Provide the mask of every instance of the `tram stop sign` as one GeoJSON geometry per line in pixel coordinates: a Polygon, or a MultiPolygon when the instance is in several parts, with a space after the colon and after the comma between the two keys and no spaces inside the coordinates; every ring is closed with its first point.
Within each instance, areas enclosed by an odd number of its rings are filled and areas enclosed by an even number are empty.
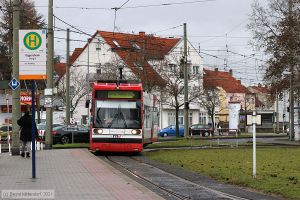
{"type": "Polygon", "coordinates": [[[35,80],[46,79],[46,30],[19,30],[19,56],[20,76],[20,80],[35,80]]]}

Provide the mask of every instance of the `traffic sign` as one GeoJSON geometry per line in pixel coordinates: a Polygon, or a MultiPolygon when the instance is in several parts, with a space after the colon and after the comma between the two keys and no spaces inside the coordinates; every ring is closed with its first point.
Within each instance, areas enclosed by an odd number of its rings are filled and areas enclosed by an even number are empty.
{"type": "Polygon", "coordinates": [[[20,86],[20,82],[14,78],[9,82],[9,86],[13,89],[11,90],[15,90],[20,86]]]}
{"type": "Polygon", "coordinates": [[[31,80],[46,79],[46,42],[46,30],[19,30],[19,54],[20,80],[31,80]]]}

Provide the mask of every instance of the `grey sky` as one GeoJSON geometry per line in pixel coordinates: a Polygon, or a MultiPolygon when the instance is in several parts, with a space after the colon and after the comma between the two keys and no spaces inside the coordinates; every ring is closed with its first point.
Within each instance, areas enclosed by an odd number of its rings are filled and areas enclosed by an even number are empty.
{"type": "MultiPolygon", "coordinates": [[[[152,5],[167,3],[192,2],[194,0],[129,0],[116,14],[116,31],[131,33],[136,33],[143,31],[165,37],[170,36],[182,36],[183,30],[182,24],[187,22],[188,39],[194,46],[198,50],[202,51],[204,67],[212,69],[216,66],[222,69],[233,69],[236,78],[240,78],[244,84],[256,84],[261,80],[262,72],[259,66],[262,62],[252,58],[265,59],[261,52],[252,52],[252,47],[248,45],[251,34],[246,28],[251,10],[251,5],[254,0],[224,0],[206,1],[195,3],[189,3],[177,5],[145,7],[141,8],[127,8],[130,7],[152,5]],[[236,53],[248,56],[255,53],[255,56],[245,57],[233,53],[236,53]],[[232,53],[226,51],[226,43],[228,48],[232,53]],[[218,56],[216,58],[207,54],[218,56]],[[173,29],[171,27],[178,27],[173,29]]],[[[113,31],[114,23],[115,11],[108,8],[119,7],[128,0],[111,0],[107,1],[93,0],[54,0],[54,14],[58,17],[84,31],[91,34],[98,30],[113,31]],[[56,8],[59,7],[105,8],[109,9],[88,9],[56,8]]],[[[60,39],[55,39],[55,53],[65,56],[65,41],[60,39]]],[[[42,7],[48,5],[48,0],[35,0],[38,11],[47,17],[47,7],[42,7]]],[[[71,33],[72,39],[87,40],[88,36],[71,33]]],[[[72,41],[71,50],[77,47],[82,47],[85,43],[72,41]]],[[[67,36],[65,31],[54,32],[56,37],[64,38],[67,36]]],[[[56,20],[55,25],[60,28],[67,29],[67,25],[56,20]]],[[[266,4],[267,0],[260,0],[261,3],[266,4]]]]}

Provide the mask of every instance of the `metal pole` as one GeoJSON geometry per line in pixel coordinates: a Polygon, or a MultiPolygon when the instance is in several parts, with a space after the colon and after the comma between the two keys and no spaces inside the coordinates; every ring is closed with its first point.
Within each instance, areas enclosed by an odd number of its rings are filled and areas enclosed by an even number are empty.
{"type": "MultiPolygon", "coordinates": [[[[20,4],[19,0],[14,0],[13,3],[13,71],[12,76],[17,80],[19,80],[19,37],[20,17],[20,4]]],[[[18,155],[20,154],[19,149],[20,145],[19,136],[19,127],[17,123],[17,120],[21,117],[20,98],[20,88],[18,88],[12,91],[12,150],[11,155],[18,155]]]]}
{"type": "Polygon", "coordinates": [[[256,178],[256,112],[254,109],[253,114],[252,120],[253,126],[253,178],[256,178]]]}
{"type": "Polygon", "coordinates": [[[71,30],[67,29],[67,38],[66,61],[66,124],[69,125],[70,125],[70,53],[69,55],[70,49],[70,39],[69,37],[70,31],[71,30]]]}
{"type": "Polygon", "coordinates": [[[189,135],[189,120],[188,116],[189,112],[188,97],[188,73],[187,56],[187,36],[186,23],[184,23],[184,59],[184,63],[183,61],[184,67],[184,133],[185,137],[188,137],[189,135]]]}
{"type": "Polygon", "coordinates": [[[276,132],[278,135],[280,130],[279,129],[279,106],[278,97],[278,93],[276,89],[276,132]]]}
{"type": "Polygon", "coordinates": [[[162,108],[163,110],[162,106],[164,106],[162,104],[163,98],[162,94],[163,96],[162,88],[161,86],[160,91],[160,114],[159,112],[160,118],[160,127],[159,125],[160,129],[160,131],[163,127],[163,123],[162,114],[162,108]]]}
{"type": "Polygon", "coordinates": [[[285,105],[286,107],[285,102],[286,98],[285,97],[285,90],[283,93],[283,123],[282,132],[284,135],[285,131],[285,115],[286,117],[285,109],[285,105]]]}
{"type": "Polygon", "coordinates": [[[31,81],[32,91],[32,119],[31,117],[32,121],[32,178],[36,178],[36,171],[35,148],[35,130],[36,132],[35,126],[36,128],[35,121],[35,81],[33,80],[31,81]]]}
{"type": "MultiPolygon", "coordinates": [[[[290,97],[290,124],[289,128],[290,132],[290,139],[292,142],[294,135],[294,107],[293,90],[292,84],[293,74],[294,73],[293,70],[294,68],[292,64],[290,64],[290,97]]],[[[290,31],[292,32],[294,31],[292,25],[292,10],[293,4],[292,0],[289,0],[288,5],[289,16],[290,26],[290,31]]]]}
{"type": "MultiPolygon", "coordinates": [[[[49,0],[48,7],[48,46],[47,65],[47,88],[52,90],[53,88],[53,68],[54,60],[53,62],[54,49],[54,45],[53,26],[53,0],[49,0]]],[[[53,115],[53,111],[52,107],[47,107],[46,112],[46,122],[45,149],[52,149],[52,127],[53,115]]],[[[53,95],[52,94],[48,96],[50,97],[52,102],[53,95]]]]}
{"type": "Polygon", "coordinates": [[[293,140],[294,130],[294,104],[293,93],[292,80],[293,72],[291,72],[290,77],[290,93],[289,95],[290,103],[289,107],[290,105],[290,124],[289,128],[290,132],[290,136],[289,138],[291,142],[293,140]]]}
{"type": "MultiPolygon", "coordinates": [[[[7,142],[8,140],[9,153],[11,153],[11,137],[9,129],[9,119],[8,117],[7,128],[7,135],[8,139],[7,142]]],[[[6,98],[7,112],[7,116],[9,116],[9,103],[8,94],[6,94],[6,98]]]]}
{"type": "MultiPolygon", "coordinates": [[[[90,64],[89,59],[89,50],[90,40],[88,37],[88,42],[87,46],[88,44],[87,48],[88,46],[87,50],[88,48],[87,63],[87,68],[88,66],[87,73],[87,98],[88,102],[90,100],[89,95],[90,92],[89,87],[90,89],[89,80],[89,62],[90,64]]],[[[88,120],[87,124],[89,127],[90,117],[90,113],[89,106],[87,108],[87,116],[88,120]]],[[[89,105],[91,104],[87,104],[89,105]]]]}

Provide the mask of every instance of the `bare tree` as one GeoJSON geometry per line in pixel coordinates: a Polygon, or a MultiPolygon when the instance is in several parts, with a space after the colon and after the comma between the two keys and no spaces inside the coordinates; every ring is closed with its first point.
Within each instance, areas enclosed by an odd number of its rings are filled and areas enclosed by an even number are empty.
{"type": "MultiPolygon", "coordinates": [[[[171,62],[166,60],[160,65],[157,69],[162,78],[166,81],[166,86],[162,88],[162,104],[170,107],[175,109],[175,117],[176,133],[176,137],[179,137],[179,121],[178,123],[179,110],[184,104],[184,85],[183,72],[181,63],[171,64],[171,62]]],[[[189,85],[189,103],[196,103],[198,99],[197,99],[201,94],[201,89],[199,85],[199,75],[194,76],[190,76],[189,85]]]]}
{"type": "Polygon", "coordinates": [[[251,43],[256,48],[264,51],[268,56],[267,67],[264,79],[268,84],[272,86],[272,91],[280,91],[287,87],[288,83],[288,77],[281,75],[285,71],[299,71],[300,65],[299,65],[300,41],[299,33],[300,33],[300,0],[269,0],[268,7],[264,7],[256,0],[252,6],[253,11],[250,17],[250,22],[247,27],[252,31],[254,37],[251,43]]]}
{"type": "MultiPolygon", "coordinates": [[[[86,84],[86,78],[87,78],[85,73],[80,71],[81,70],[73,69],[72,70],[70,73],[70,81],[72,84],[70,87],[70,99],[71,117],[72,117],[74,111],[78,105],[80,101],[82,101],[85,96],[88,95],[88,89],[86,84]]],[[[61,78],[61,79],[58,86],[58,91],[57,98],[61,99],[63,102],[65,106],[66,104],[66,90],[65,79],[66,77],[65,76],[61,78]]]]}
{"type": "MultiPolygon", "coordinates": [[[[205,88],[204,88],[203,92],[199,100],[199,104],[204,108],[205,108],[209,116],[212,120],[212,124],[213,132],[215,132],[215,115],[218,108],[220,108],[221,99],[220,98],[220,90],[216,87],[207,87],[205,88]]],[[[218,111],[220,111],[219,109],[218,111]]]]}

